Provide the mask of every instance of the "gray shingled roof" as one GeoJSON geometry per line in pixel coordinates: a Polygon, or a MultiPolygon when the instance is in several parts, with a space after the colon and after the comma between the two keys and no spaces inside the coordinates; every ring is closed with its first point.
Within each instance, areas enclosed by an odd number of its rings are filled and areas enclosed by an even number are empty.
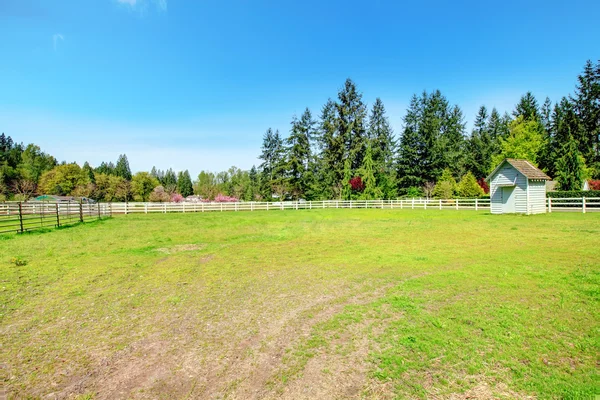
{"type": "Polygon", "coordinates": [[[504,163],[504,161],[508,163],[516,169],[522,174],[529,179],[538,180],[551,180],[551,178],[538,168],[533,165],[528,161],[524,159],[515,159],[507,158],[495,168],[493,172],[489,176],[486,180],[490,180],[491,178],[504,163]]]}

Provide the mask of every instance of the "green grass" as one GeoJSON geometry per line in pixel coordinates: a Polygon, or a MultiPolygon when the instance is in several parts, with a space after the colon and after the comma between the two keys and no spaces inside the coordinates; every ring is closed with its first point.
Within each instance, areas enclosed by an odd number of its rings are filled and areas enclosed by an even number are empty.
{"type": "Polygon", "coordinates": [[[353,370],[360,387],[352,396],[412,398],[445,397],[485,389],[493,397],[590,398],[600,394],[600,214],[557,213],[535,216],[493,216],[483,212],[423,210],[308,210],[304,211],[146,215],[129,215],[48,232],[0,236],[0,330],[2,337],[1,377],[11,397],[41,397],[50,393],[85,398],[122,396],[160,398],[210,397],[247,397],[257,389],[262,397],[292,396],[300,383],[325,386],[320,394],[339,395],[326,379],[346,382],[346,371],[353,370]]]}

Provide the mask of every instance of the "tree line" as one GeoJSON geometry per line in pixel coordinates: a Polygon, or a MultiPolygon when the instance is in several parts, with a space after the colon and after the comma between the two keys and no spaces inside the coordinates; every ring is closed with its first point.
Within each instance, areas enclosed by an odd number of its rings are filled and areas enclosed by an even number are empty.
{"type": "Polygon", "coordinates": [[[459,106],[450,102],[439,90],[413,95],[403,119],[402,129],[397,136],[391,127],[384,104],[378,97],[369,109],[354,81],[347,79],[335,98],[327,100],[316,117],[307,107],[299,117],[293,116],[286,138],[276,129],[268,128],[264,134],[259,157],[261,164],[246,171],[236,167],[220,172],[201,171],[194,182],[188,171],[159,170],[154,166],[151,171],[132,174],[126,155],[121,155],[116,162],[103,162],[94,169],[90,164],[61,163],[34,144],[25,145],[14,142],[10,136],[0,135],[0,199],[24,200],[36,194],[51,194],[87,197],[103,201],[176,201],[193,194],[209,200],[224,195],[243,200],[300,199],[388,199],[404,196],[472,197],[481,195],[488,189],[484,179],[503,158],[526,158],[556,180],[562,190],[579,190],[584,179],[600,179],[600,62],[587,61],[577,80],[574,92],[553,103],[547,97],[542,104],[529,92],[522,96],[511,113],[480,107],[474,121],[472,131],[467,134],[464,114],[459,106]]]}

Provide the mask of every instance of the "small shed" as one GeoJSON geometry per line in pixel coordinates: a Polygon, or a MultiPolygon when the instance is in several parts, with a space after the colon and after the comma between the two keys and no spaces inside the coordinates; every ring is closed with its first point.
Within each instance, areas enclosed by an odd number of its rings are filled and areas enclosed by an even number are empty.
{"type": "Polygon", "coordinates": [[[493,171],[486,179],[489,183],[490,189],[490,195],[491,213],[495,214],[514,213],[531,214],[546,213],[546,181],[552,180],[545,173],[533,165],[529,161],[522,159],[513,159],[507,158],[496,167],[493,171]]]}

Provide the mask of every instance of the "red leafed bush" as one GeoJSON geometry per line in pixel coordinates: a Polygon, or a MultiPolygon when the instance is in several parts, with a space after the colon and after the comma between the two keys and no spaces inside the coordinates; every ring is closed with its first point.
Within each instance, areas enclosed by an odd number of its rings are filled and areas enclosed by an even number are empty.
{"type": "Polygon", "coordinates": [[[350,180],[349,182],[353,191],[361,192],[364,190],[365,186],[361,178],[362,177],[355,177],[351,179],[350,180]]]}
{"type": "Polygon", "coordinates": [[[489,186],[485,179],[486,178],[481,178],[477,181],[479,185],[482,189],[483,189],[485,194],[489,194],[489,186]]]}
{"type": "Polygon", "coordinates": [[[588,182],[590,191],[591,190],[600,190],[600,180],[591,180],[589,181],[588,182]]]}
{"type": "Polygon", "coordinates": [[[171,196],[171,202],[178,203],[182,202],[184,199],[182,195],[176,193],[171,196]]]}

